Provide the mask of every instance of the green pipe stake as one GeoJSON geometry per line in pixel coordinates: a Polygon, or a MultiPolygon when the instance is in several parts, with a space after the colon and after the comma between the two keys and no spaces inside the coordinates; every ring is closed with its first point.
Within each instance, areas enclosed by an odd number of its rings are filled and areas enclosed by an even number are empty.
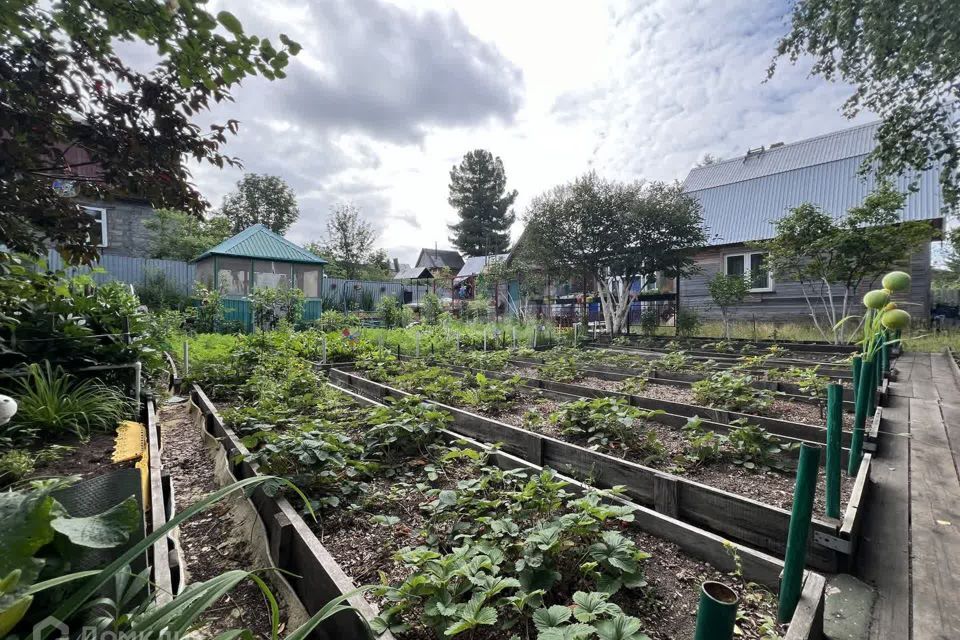
{"type": "Polygon", "coordinates": [[[890,369],[890,359],[889,357],[890,353],[889,349],[890,345],[888,344],[889,340],[886,330],[884,330],[881,335],[882,345],[881,344],[882,366],[882,370],[883,374],[887,374],[890,369]]]}
{"type": "Polygon", "coordinates": [[[730,640],[733,636],[737,610],[738,598],[733,589],[721,583],[713,581],[708,581],[701,584],[700,595],[694,640],[730,640]]]}
{"type": "Polygon", "coordinates": [[[861,374],[862,364],[862,356],[857,355],[852,358],[853,388],[855,398],[859,387],[859,379],[861,374]]]}
{"type": "Polygon", "coordinates": [[[882,365],[879,350],[874,352],[874,359],[872,367],[872,386],[867,397],[868,407],[867,416],[872,417],[875,415],[877,403],[877,390],[880,385],[882,373],[881,369],[882,365]]]}
{"type": "Polygon", "coordinates": [[[778,619],[782,624],[791,620],[801,596],[808,536],[813,510],[819,464],[820,446],[809,443],[802,443],[800,451],[792,509],[789,525],[783,572],[780,586],[778,612],[778,619]]]}
{"type": "Polygon", "coordinates": [[[868,398],[873,380],[872,370],[874,361],[863,360],[860,378],[855,397],[855,416],[848,463],[848,476],[855,476],[858,472],[861,458],[866,417],[869,403],[868,398]]]}
{"type": "Polygon", "coordinates": [[[842,467],[841,462],[841,449],[843,406],[843,385],[835,383],[830,383],[827,389],[827,430],[826,463],[826,517],[840,519],[840,491],[842,467]]]}

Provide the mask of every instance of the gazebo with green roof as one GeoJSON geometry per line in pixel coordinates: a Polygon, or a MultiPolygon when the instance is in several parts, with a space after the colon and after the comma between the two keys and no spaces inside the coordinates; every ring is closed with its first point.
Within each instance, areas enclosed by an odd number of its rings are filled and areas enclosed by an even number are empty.
{"type": "Polygon", "coordinates": [[[211,289],[215,288],[223,295],[227,321],[240,320],[248,330],[253,325],[248,295],[255,289],[265,287],[272,288],[295,287],[303,291],[306,301],[304,312],[304,320],[318,319],[322,309],[320,294],[325,260],[277,234],[261,224],[255,224],[210,249],[194,260],[196,264],[196,281],[211,289]]]}

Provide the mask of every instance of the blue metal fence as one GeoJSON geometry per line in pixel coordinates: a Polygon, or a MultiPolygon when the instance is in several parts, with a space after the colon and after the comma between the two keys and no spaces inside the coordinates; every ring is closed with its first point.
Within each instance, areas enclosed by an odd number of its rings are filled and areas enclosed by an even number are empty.
{"type": "Polygon", "coordinates": [[[180,292],[188,294],[192,291],[195,274],[195,265],[186,262],[113,255],[102,255],[93,268],[66,265],[56,250],[51,249],[48,254],[47,265],[50,270],[64,270],[72,275],[88,273],[98,283],[117,281],[139,286],[144,284],[148,276],[161,272],[168,281],[180,292]]]}

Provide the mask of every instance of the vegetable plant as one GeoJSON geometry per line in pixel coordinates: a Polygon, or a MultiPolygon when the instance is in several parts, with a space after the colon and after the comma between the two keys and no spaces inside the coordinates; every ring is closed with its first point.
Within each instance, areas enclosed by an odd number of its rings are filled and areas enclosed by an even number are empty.
{"type": "Polygon", "coordinates": [[[653,444],[647,437],[644,427],[646,421],[665,412],[658,410],[643,410],[630,406],[624,399],[609,397],[582,399],[562,404],[559,409],[550,415],[550,421],[562,429],[564,435],[572,435],[584,438],[591,448],[617,449],[639,453],[646,450],[653,444]]]}
{"type": "Polygon", "coordinates": [[[581,373],[578,371],[576,363],[574,359],[570,357],[559,357],[552,358],[537,367],[538,374],[541,378],[563,382],[571,382],[581,377],[581,373]]]}
{"type": "Polygon", "coordinates": [[[752,413],[760,413],[767,409],[773,400],[772,393],[768,390],[753,387],[754,380],[751,376],[729,371],[721,371],[713,374],[706,379],[694,382],[692,386],[694,400],[699,404],[731,411],[740,411],[752,413]]]}
{"type": "Polygon", "coordinates": [[[689,443],[689,449],[684,456],[686,460],[694,465],[703,465],[721,459],[723,447],[728,441],[728,437],[703,428],[703,420],[698,416],[694,416],[687,421],[683,428],[683,432],[689,443]]]}
{"type": "Polygon", "coordinates": [[[737,428],[730,432],[727,437],[732,450],[734,464],[741,465],[746,469],[766,471],[772,469],[781,470],[785,469],[783,454],[794,449],[799,445],[784,442],[761,427],[745,423],[745,421],[736,421],[737,428]]]}

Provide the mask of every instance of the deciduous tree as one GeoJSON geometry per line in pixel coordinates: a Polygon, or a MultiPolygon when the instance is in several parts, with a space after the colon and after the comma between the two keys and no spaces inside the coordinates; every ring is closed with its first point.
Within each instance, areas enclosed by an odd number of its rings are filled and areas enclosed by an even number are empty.
{"type": "Polygon", "coordinates": [[[824,339],[836,343],[844,342],[851,333],[845,320],[859,305],[857,291],[861,284],[871,285],[876,279],[902,262],[935,236],[936,230],[926,222],[902,222],[900,214],[906,198],[888,183],[882,183],[861,205],[851,208],[845,218],[838,221],[815,205],[806,203],[794,208],[775,224],[775,238],[755,245],[768,252],[767,262],[777,278],[799,281],[812,321],[824,339]]]}
{"type": "Polygon", "coordinates": [[[730,340],[729,319],[729,313],[730,309],[742,303],[749,291],[750,285],[742,275],[729,275],[719,271],[707,283],[708,291],[714,304],[720,309],[725,338],[730,340]]]}
{"type": "Polygon", "coordinates": [[[203,128],[192,120],[215,103],[231,99],[230,91],[247,76],[260,75],[269,79],[282,78],[289,58],[301,48],[283,34],[277,47],[270,40],[246,34],[238,20],[225,10],[213,17],[205,8],[206,2],[162,2],[158,0],[23,0],[5,3],[0,15],[0,193],[0,242],[15,250],[43,254],[51,241],[71,260],[90,261],[98,252],[89,234],[93,220],[68,193],[95,198],[132,194],[148,199],[157,207],[175,207],[199,216],[208,205],[191,182],[185,157],[219,166],[240,164],[238,160],[220,152],[228,133],[237,133],[238,123],[233,120],[203,128]],[[134,41],[156,56],[150,70],[136,70],[116,52],[118,42],[134,41]]]}
{"type": "Polygon", "coordinates": [[[557,187],[534,199],[525,216],[526,227],[522,251],[526,259],[554,276],[593,277],[600,285],[600,295],[608,332],[612,334],[620,332],[624,325],[632,300],[631,285],[636,281],[645,282],[660,272],[668,278],[688,275],[696,271],[694,255],[707,242],[699,202],[684,194],[679,184],[633,182],[623,183],[605,180],[590,172],[568,184],[557,187]]]}
{"type": "Polygon", "coordinates": [[[145,225],[151,232],[151,240],[150,257],[154,258],[187,261],[194,259],[232,235],[230,221],[220,215],[207,218],[200,218],[182,211],[167,209],[158,209],[155,217],[148,220],[145,225]]]}
{"type": "Polygon", "coordinates": [[[365,271],[375,270],[382,274],[386,269],[386,251],[372,249],[378,237],[377,231],[362,215],[358,207],[350,203],[342,203],[333,206],[326,225],[326,237],[322,243],[314,243],[307,248],[331,262],[328,266],[328,273],[341,277],[353,279],[363,276],[365,271]]]}
{"type": "Polygon", "coordinates": [[[880,176],[892,177],[912,169],[923,170],[942,162],[941,183],[946,200],[955,206],[960,200],[960,135],[957,106],[960,87],[960,3],[889,0],[797,0],[793,6],[791,31],[777,44],[777,53],[768,71],[768,77],[774,76],[779,59],[787,58],[792,64],[812,56],[812,74],[853,85],[854,91],[841,108],[850,119],[864,111],[879,115],[882,120],[875,149],[863,164],[866,172],[876,163],[880,176]]]}
{"type": "Polygon", "coordinates": [[[220,213],[231,222],[233,232],[237,233],[255,224],[263,224],[275,233],[283,235],[299,217],[299,210],[294,192],[284,180],[276,176],[247,173],[237,184],[236,190],[225,196],[220,213]]]}
{"type": "Polygon", "coordinates": [[[469,256],[480,256],[507,252],[510,242],[509,230],[515,220],[515,214],[511,208],[517,196],[517,191],[507,192],[505,171],[501,159],[482,149],[477,149],[466,154],[460,164],[451,169],[448,201],[458,212],[461,221],[449,227],[454,235],[449,239],[459,250],[469,256]]]}

